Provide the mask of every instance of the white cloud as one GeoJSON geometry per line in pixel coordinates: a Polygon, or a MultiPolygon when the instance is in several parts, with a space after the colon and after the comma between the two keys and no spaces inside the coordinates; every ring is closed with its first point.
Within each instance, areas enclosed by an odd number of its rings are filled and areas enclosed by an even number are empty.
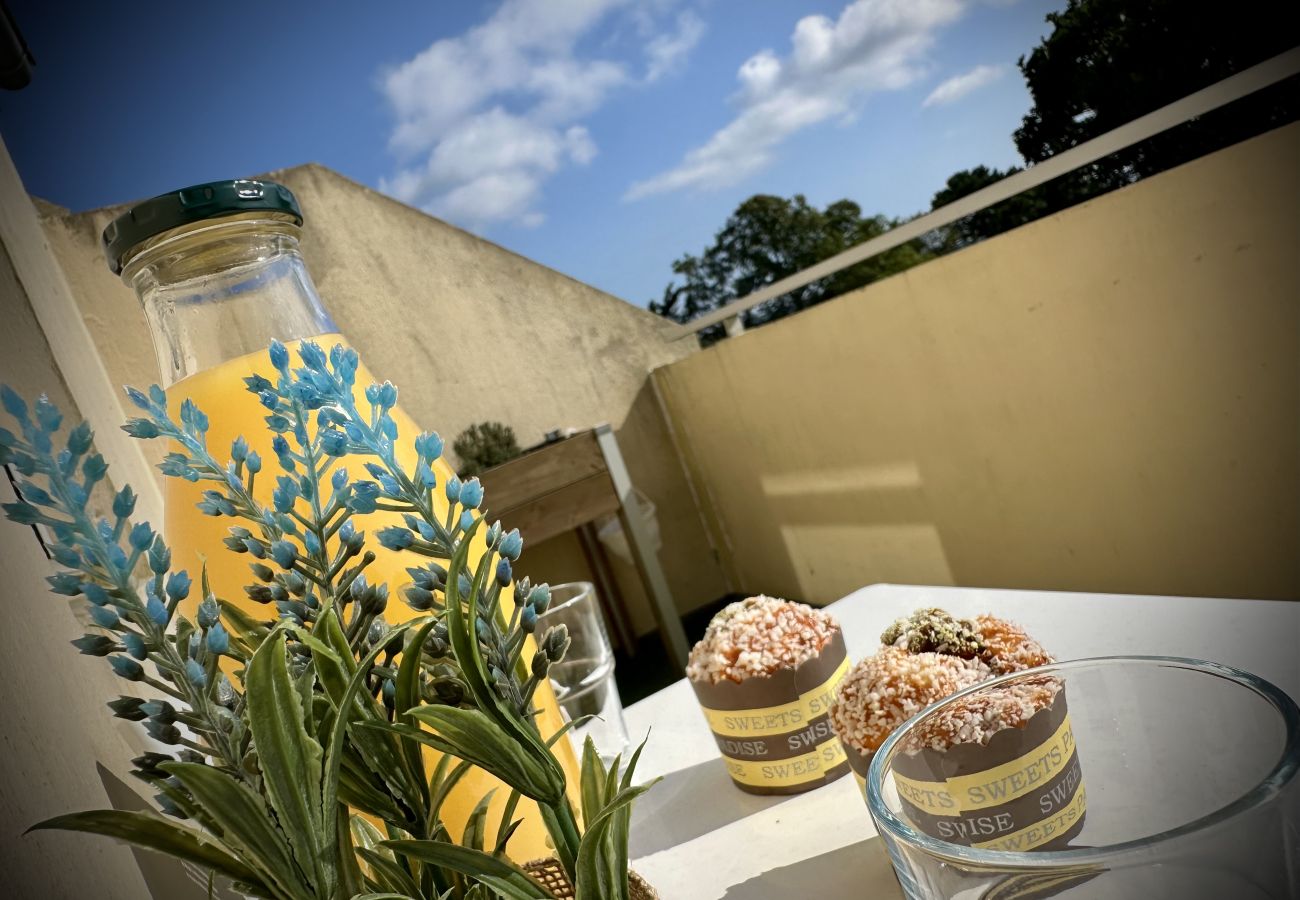
{"type": "Polygon", "coordinates": [[[646,45],[646,54],[648,61],[646,80],[651,83],[679,69],[686,58],[703,37],[706,29],[703,20],[691,10],[685,10],[678,15],[676,31],[656,34],[646,45]]]}
{"type": "Polygon", "coordinates": [[[587,164],[598,154],[595,142],[581,120],[602,106],[614,91],[635,83],[623,61],[580,53],[580,44],[614,15],[634,16],[654,80],[680,65],[703,33],[703,23],[691,12],[680,13],[671,31],[658,26],[656,16],[624,0],[505,0],[486,21],[458,36],[438,40],[417,55],[383,74],[381,90],[396,118],[388,143],[402,165],[380,184],[380,190],[469,227],[481,228],[501,220],[536,226],[545,218],[537,208],[545,181],[566,166],[587,164]]]}
{"type": "Polygon", "coordinates": [[[994,65],[978,65],[969,71],[943,81],[922,102],[923,107],[942,105],[954,102],[1000,78],[1006,70],[1006,66],[994,65]]]}
{"type": "Polygon", "coordinates": [[[844,8],[836,21],[821,15],[806,16],[794,26],[789,54],[782,58],[769,48],[751,56],[736,73],[741,88],[734,99],[740,109],[732,120],[700,146],[690,150],[676,167],[631,185],[624,198],[633,200],[657,193],[688,188],[716,188],[733,184],[768,165],[778,144],[803,129],[833,118],[851,117],[863,99],[874,92],[902,88],[922,76],[935,31],[959,18],[968,0],[856,0],[844,8]]]}

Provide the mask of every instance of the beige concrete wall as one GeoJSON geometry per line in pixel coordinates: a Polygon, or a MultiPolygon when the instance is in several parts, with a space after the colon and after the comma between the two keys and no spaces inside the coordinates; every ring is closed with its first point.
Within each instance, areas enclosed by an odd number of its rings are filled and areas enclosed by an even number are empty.
{"type": "MultiPolygon", "coordinates": [[[[303,253],[332,316],[378,375],[399,385],[403,406],[419,421],[450,440],[472,422],[493,419],[511,424],[524,447],[541,439],[548,430],[568,426],[584,428],[606,421],[615,427],[634,480],[658,505],[665,542],[661,558],[677,602],[684,611],[720,596],[726,589],[649,385],[649,370],[690,355],[691,344],[665,344],[655,332],[660,320],[648,312],[385,197],[315,164],[271,174],[294,190],[306,214],[303,253]]],[[[146,385],[157,378],[147,327],[133,293],[107,271],[97,241],[102,228],[122,207],[73,215],[43,204],[43,223],[114,382],[146,385]]],[[[526,551],[523,570],[556,581],[590,577],[574,537],[566,535],[526,551]]],[[[649,606],[630,567],[615,564],[618,576],[641,631],[653,627],[649,606]]]]}
{"type": "Polygon", "coordinates": [[[731,576],[739,587],[828,602],[864,584],[886,582],[1250,597],[1300,596],[1300,126],[1292,125],[748,333],[655,372],[731,576]]]}

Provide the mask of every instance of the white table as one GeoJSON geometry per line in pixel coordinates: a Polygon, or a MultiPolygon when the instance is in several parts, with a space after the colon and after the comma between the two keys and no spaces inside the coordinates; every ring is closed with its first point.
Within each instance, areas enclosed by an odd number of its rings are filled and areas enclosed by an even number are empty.
{"type": "MultiPolygon", "coordinates": [[[[626,721],[634,742],[651,730],[650,741],[637,769],[637,780],[664,777],[635,807],[630,848],[634,867],[666,898],[676,900],[793,900],[797,898],[901,898],[885,853],[851,775],[809,793],[787,797],[763,797],[742,793],[731,784],[690,686],[683,679],[626,709],[626,721]]],[[[909,586],[878,584],[857,591],[828,607],[843,627],[850,657],[855,660],[876,650],[880,632],[893,620],[923,606],[939,606],[962,618],[988,611],[1020,623],[1060,660],[1116,655],[1172,655],[1213,660],[1251,671],[1300,698],[1300,602],[1193,598],[909,586]]]]}

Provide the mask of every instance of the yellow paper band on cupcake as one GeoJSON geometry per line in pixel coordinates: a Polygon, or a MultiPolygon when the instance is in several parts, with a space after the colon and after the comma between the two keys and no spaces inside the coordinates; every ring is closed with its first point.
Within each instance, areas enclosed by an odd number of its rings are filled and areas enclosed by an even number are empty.
{"type": "Polygon", "coordinates": [[[825,779],[828,773],[846,768],[847,762],[843,748],[838,739],[833,736],[811,752],[791,758],[767,761],[744,761],[732,758],[724,758],[728,772],[735,781],[755,787],[788,787],[825,779]]]}
{"type": "Polygon", "coordinates": [[[846,657],[838,668],[824,682],[799,696],[795,703],[785,703],[762,708],[741,710],[702,708],[714,735],[738,738],[784,734],[798,730],[817,718],[826,716],[829,711],[836,689],[851,667],[846,657]]]}

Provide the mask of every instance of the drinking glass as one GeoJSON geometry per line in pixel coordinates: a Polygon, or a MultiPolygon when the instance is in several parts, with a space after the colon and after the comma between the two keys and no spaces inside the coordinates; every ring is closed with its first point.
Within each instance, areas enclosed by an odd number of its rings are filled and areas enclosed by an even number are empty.
{"type": "MultiPolygon", "coordinates": [[[[1171,657],[1128,657],[1084,660],[1036,668],[973,686],[926,708],[891,735],[872,760],[867,779],[867,804],[909,900],[1010,897],[1116,898],[1278,900],[1300,896],[1300,709],[1286,693],[1252,674],[1215,663],[1171,657]],[[952,704],[978,708],[980,698],[1047,675],[1063,682],[1079,765],[1070,788],[1078,787],[1068,842],[1050,841],[1042,852],[998,849],[993,845],[1023,845],[1024,835],[988,841],[983,830],[969,845],[948,842],[922,830],[924,817],[899,796],[899,784],[910,791],[908,779],[894,770],[910,747],[908,735],[921,734],[952,704]]],[[[1055,802],[1045,781],[1027,793],[1050,808],[1055,802]]]]}
{"type": "Polygon", "coordinates": [[[556,697],[567,720],[593,716],[586,724],[572,729],[569,735],[579,750],[587,737],[591,737],[598,753],[607,763],[626,749],[629,742],[620,698],[614,678],[614,658],[597,595],[590,582],[576,582],[551,586],[550,608],[538,619],[538,634],[560,623],[567,627],[571,643],[563,661],[550,667],[549,676],[556,697]]]}

